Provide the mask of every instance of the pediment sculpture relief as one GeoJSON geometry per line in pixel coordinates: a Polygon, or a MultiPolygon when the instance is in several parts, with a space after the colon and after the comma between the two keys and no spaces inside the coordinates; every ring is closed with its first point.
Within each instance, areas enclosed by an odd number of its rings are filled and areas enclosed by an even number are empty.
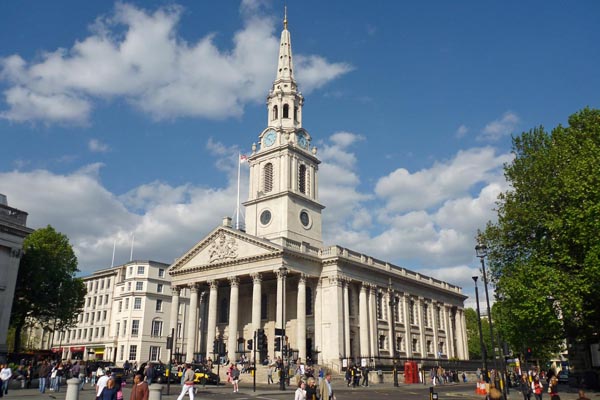
{"type": "Polygon", "coordinates": [[[227,237],[224,232],[220,232],[215,242],[211,246],[209,252],[209,262],[212,263],[217,261],[221,261],[225,259],[233,259],[237,258],[238,254],[237,255],[238,247],[236,241],[234,237],[227,237]]]}

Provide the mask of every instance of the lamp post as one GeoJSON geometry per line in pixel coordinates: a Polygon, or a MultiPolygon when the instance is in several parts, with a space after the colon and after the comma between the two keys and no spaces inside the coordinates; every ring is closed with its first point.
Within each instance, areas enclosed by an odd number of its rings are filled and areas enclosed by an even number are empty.
{"type": "Polygon", "coordinates": [[[484,345],[482,329],[480,310],[477,281],[478,277],[476,276],[472,277],[475,284],[476,303],[479,334],[481,351],[482,358],[483,362],[484,376],[484,380],[487,381],[487,373],[488,369],[487,364],[487,355],[486,349],[484,345]]]}
{"type": "Polygon", "coordinates": [[[487,249],[488,250],[486,245],[480,242],[475,247],[477,257],[479,257],[481,262],[482,271],[482,275],[484,283],[485,292],[489,326],[493,360],[494,362],[495,375],[496,379],[494,381],[498,378],[498,372],[495,346],[493,330],[493,325],[490,304],[489,299],[487,278],[484,258],[488,255],[487,249]]]}
{"type": "Polygon", "coordinates": [[[284,265],[279,268],[279,272],[282,279],[282,285],[281,300],[282,304],[281,311],[281,334],[280,341],[282,360],[282,365],[280,383],[280,390],[285,390],[286,371],[287,369],[283,351],[284,347],[285,329],[285,303],[286,279],[288,272],[288,268],[284,265]]]}
{"type": "Polygon", "coordinates": [[[389,297],[389,301],[391,316],[392,337],[390,341],[392,346],[393,366],[393,376],[394,388],[399,386],[397,370],[397,350],[396,346],[395,325],[395,308],[397,305],[397,298],[394,296],[390,284],[389,297]]]}

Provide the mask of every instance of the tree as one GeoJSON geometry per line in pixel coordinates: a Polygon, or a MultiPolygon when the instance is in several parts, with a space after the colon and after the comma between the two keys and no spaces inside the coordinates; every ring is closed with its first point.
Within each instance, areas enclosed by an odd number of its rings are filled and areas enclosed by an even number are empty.
{"type": "Polygon", "coordinates": [[[83,308],[86,289],[83,281],[75,276],[77,270],[77,259],[66,235],[56,232],[50,225],[34,232],[24,240],[24,254],[21,260],[15,291],[15,296],[11,317],[11,326],[15,328],[15,340],[14,351],[21,351],[21,333],[29,319],[40,323],[43,327],[55,330],[60,330],[73,326],[79,313],[83,308]]]}
{"type": "MultiPolygon", "coordinates": [[[[465,309],[465,314],[467,334],[469,357],[472,360],[482,359],[480,339],[479,332],[479,328],[477,320],[477,311],[471,308],[465,309]]],[[[489,320],[484,315],[481,320],[482,328],[482,334],[485,348],[486,348],[488,359],[491,359],[492,355],[491,350],[491,342],[489,332],[489,320]]]]}
{"type": "Polygon", "coordinates": [[[498,223],[489,223],[480,237],[488,247],[488,260],[497,303],[494,312],[494,320],[501,334],[515,350],[531,348],[535,358],[543,358],[558,351],[564,339],[583,342],[596,342],[600,324],[600,252],[600,110],[586,108],[570,117],[568,127],[558,126],[549,133],[541,126],[512,139],[514,160],[505,167],[505,176],[512,188],[498,197],[498,223]]]}

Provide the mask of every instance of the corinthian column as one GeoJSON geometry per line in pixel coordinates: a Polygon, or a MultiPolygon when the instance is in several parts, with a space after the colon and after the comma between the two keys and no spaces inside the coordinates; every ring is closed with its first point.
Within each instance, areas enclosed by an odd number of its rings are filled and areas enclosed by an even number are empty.
{"type": "MultiPolygon", "coordinates": [[[[207,326],[207,339],[206,346],[207,346],[206,353],[208,357],[213,351],[213,345],[215,338],[216,328],[217,306],[218,285],[217,281],[212,280],[207,282],[210,286],[209,301],[208,323],[207,326]]],[[[215,358],[219,356],[214,355],[215,358]]]]}
{"type": "Polygon", "coordinates": [[[298,285],[297,308],[297,336],[299,355],[300,359],[305,362],[306,360],[306,275],[301,273],[300,278],[298,285]]]}
{"type": "Polygon", "coordinates": [[[199,288],[197,284],[192,284],[190,287],[191,291],[187,334],[186,359],[187,362],[194,362],[194,352],[195,348],[197,327],[198,313],[198,296],[199,288]]]}
{"type": "Polygon", "coordinates": [[[239,279],[235,276],[229,278],[230,283],[231,287],[230,296],[229,319],[229,327],[228,350],[228,355],[230,362],[234,363],[236,360],[237,340],[238,322],[238,314],[239,292],[239,279]]]}
{"type": "Polygon", "coordinates": [[[172,297],[170,313],[170,332],[174,330],[175,334],[173,339],[174,341],[177,334],[177,327],[179,307],[179,300],[181,287],[173,286],[171,287],[172,293],[172,297]]]}
{"type": "Polygon", "coordinates": [[[343,283],[343,296],[344,318],[343,316],[344,324],[344,349],[343,356],[346,358],[351,357],[350,340],[350,325],[349,302],[349,286],[350,282],[347,278],[343,283]]]}
{"type": "Polygon", "coordinates": [[[252,312],[252,325],[253,333],[260,329],[261,315],[261,289],[262,277],[260,273],[256,273],[251,275],[253,282],[252,312]]]}
{"type": "Polygon", "coordinates": [[[367,287],[363,284],[361,287],[359,295],[359,301],[360,323],[360,353],[359,353],[361,357],[369,357],[369,325],[367,297],[367,287]]]}

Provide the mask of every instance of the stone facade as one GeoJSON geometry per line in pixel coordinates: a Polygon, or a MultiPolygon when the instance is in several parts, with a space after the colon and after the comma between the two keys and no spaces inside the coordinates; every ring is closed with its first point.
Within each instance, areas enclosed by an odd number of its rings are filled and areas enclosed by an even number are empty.
{"type": "Polygon", "coordinates": [[[386,357],[445,358],[468,358],[463,295],[460,288],[339,246],[322,246],[321,214],[325,207],[318,201],[318,167],[320,162],[311,136],[303,126],[303,98],[294,80],[290,33],[284,20],[276,78],[267,97],[267,126],[260,134],[248,159],[250,169],[249,196],[246,202],[246,231],[233,229],[229,218],[168,267],[175,295],[171,306],[176,307],[178,290],[190,289],[190,322],[185,359],[190,360],[198,353],[211,358],[215,339],[223,338],[230,361],[239,358],[258,329],[265,329],[269,348],[259,358],[278,356],[274,348],[275,329],[285,329],[284,342],[303,360],[308,357],[339,369],[343,359],[386,357]]]}

